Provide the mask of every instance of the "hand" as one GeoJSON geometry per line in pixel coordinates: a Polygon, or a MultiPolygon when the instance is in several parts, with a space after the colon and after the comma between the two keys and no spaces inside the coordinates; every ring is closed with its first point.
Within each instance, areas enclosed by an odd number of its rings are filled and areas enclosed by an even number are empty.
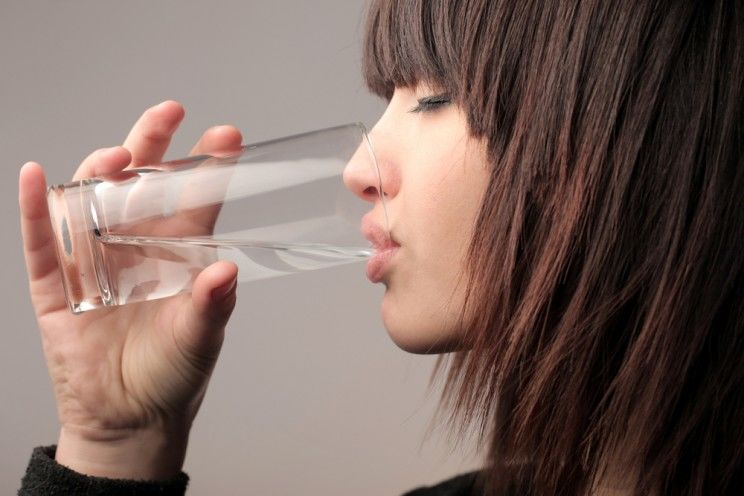
{"type": "MultiPolygon", "coordinates": [[[[19,198],[24,249],[31,297],[42,336],[42,343],[55,394],[61,427],[56,457],[58,462],[78,472],[102,477],[154,480],[172,477],[180,471],[184,459],[189,430],[203,397],[222,344],[225,326],[234,307],[237,266],[228,262],[216,262],[202,271],[194,282],[191,294],[182,294],[171,298],[102,309],[75,315],[68,310],[53,244],[53,235],[46,203],[45,176],[39,164],[29,162],[20,171],[19,198]]],[[[122,146],[95,151],[83,161],[74,176],[75,180],[118,171],[126,168],[161,162],[172,136],[185,113],[179,103],[168,101],[147,110],[135,124],[122,146]]],[[[221,126],[207,130],[192,151],[192,155],[216,153],[239,149],[242,139],[240,132],[232,126],[221,126]]]]}

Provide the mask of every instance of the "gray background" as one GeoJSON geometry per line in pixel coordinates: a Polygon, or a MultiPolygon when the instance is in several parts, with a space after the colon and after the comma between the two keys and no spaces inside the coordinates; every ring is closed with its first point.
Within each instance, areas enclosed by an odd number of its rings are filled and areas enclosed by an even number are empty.
{"type": "MultiPolygon", "coordinates": [[[[3,323],[0,341],[0,487],[5,495],[16,489],[32,447],[55,442],[58,429],[54,403],[26,285],[18,220],[17,173],[24,161],[36,160],[46,168],[50,184],[67,180],[80,160],[95,148],[119,144],[143,109],[170,97],[184,103],[188,114],[166,158],[183,156],[207,126],[228,123],[239,126],[249,142],[357,120],[372,125],[385,106],[367,93],[360,77],[360,47],[364,2],[356,0],[272,1],[204,1],[0,0],[0,134],[2,206],[0,213],[4,235],[1,299],[3,323]]],[[[243,285],[224,349],[205,402],[195,423],[185,468],[192,477],[190,494],[232,494],[391,495],[478,466],[472,443],[452,449],[442,428],[426,435],[438,397],[437,388],[426,389],[434,358],[405,354],[390,341],[379,319],[379,304],[384,288],[367,282],[362,263],[343,267],[243,285]]]]}

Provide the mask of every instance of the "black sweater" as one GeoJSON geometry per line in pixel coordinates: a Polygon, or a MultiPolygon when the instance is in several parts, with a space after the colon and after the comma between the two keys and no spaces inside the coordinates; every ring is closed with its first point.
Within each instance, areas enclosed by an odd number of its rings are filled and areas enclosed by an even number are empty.
{"type": "MultiPolygon", "coordinates": [[[[184,496],[189,478],[183,471],[173,479],[166,481],[140,481],[111,479],[85,476],[56,463],[54,459],[56,446],[35,448],[25,475],[22,480],[22,488],[18,491],[19,496],[104,496],[147,496],[151,495],[168,496],[184,496]]],[[[431,487],[423,487],[407,492],[402,496],[472,496],[471,491],[475,478],[476,472],[470,472],[453,478],[431,487]]]]}

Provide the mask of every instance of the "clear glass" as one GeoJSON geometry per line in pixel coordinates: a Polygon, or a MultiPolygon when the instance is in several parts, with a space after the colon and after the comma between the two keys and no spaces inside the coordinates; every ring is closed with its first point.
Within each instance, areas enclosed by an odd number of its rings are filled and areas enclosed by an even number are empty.
{"type": "Polygon", "coordinates": [[[167,297],[189,290],[199,271],[218,260],[231,260],[239,266],[239,281],[250,281],[366,260],[374,251],[360,230],[362,216],[374,208],[383,209],[378,218],[387,222],[379,171],[365,130],[362,124],[355,123],[241,147],[240,153],[227,156],[198,156],[145,167],[132,168],[113,174],[50,187],[47,196],[67,301],[73,313],[99,308],[167,297]],[[380,201],[373,204],[360,198],[344,184],[344,173],[364,174],[378,192],[380,201]]]}

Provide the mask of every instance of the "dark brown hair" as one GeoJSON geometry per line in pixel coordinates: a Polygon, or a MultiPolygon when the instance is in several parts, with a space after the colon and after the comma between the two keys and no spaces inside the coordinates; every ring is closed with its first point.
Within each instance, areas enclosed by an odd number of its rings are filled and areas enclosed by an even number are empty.
{"type": "Polygon", "coordinates": [[[421,80],[445,89],[467,114],[471,135],[487,139],[491,176],[468,255],[469,293],[462,317],[466,350],[449,356],[443,401],[461,426],[478,426],[490,453],[482,478],[486,495],[510,488],[520,494],[594,494],[604,485],[617,485],[634,494],[713,495],[734,493],[742,488],[744,437],[744,306],[742,302],[744,247],[744,116],[744,4],[738,1],[566,0],[379,0],[369,7],[363,71],[370,90],[389,99],[395,87],[411,87],[421,80]]]}

